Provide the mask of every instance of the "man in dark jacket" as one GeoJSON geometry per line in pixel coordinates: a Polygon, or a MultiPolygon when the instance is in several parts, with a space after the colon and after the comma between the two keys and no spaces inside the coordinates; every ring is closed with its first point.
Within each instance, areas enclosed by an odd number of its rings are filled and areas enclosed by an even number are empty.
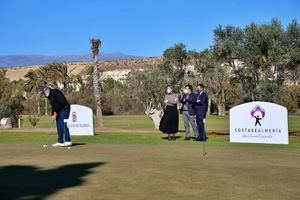
{"type": "Polygon", "coordinates": [[[56,89],[52,89],[46,86],[41,86],[40,91],[40,93],[44,95],[48,99],[50,103],[52,108],[51,115],[51,119],[56,121],[58,135],[58,139],[57,143],[52,145],[52,146],[56,147],[57,146],[72,146],[69,130],[66,123],[70,113],[70,105],[63,93],[60,90],[56,89]]]}
{"type": "Polygon", "coordinates": [[[182,105],[181,109],[184,123],[185,133],[185,140],[190,140],[190,123],[193,129],[195,138],[199,138],[197,137],[199,136],[195,118],[196,118],[196,111],[192,104],[188,102],[188,99],[193,97],[195,94],[193,93],[193,89],[191,85],[186,85],[184,90],[184,94],[181,96],[180,101],[182,104],[182,105]]]}
{"type": "Polygon", "coordinates": [[[199,133],[199,137],[195,139],[201,141],[206,141],[207,138],[206,135],[204,127],[204,124],[208,107],[208,96],[206,92],[204,92],[204,86],[202,83],[198,83],[200,84],[197,84],[197,93],[191,98],[188,101],[193,104],[193,105],[196,110],[196,120],[199,133]]]}

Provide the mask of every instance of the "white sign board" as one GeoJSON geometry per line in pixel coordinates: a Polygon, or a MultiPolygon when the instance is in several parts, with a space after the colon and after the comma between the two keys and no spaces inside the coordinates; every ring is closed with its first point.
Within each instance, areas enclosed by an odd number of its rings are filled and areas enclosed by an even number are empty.
{"type": "Polygon", "coordinates": [[[91,108],[85,106],[79,105],[71,105],[71,109],[69,118],[67,121],[67,125],[69,129],[70,133],[70,135],[94,135],[93,117],[93,113],[91,108]]]}
{"type": "Polygon", "coordinates": [[[289,144],[288,131],[288,115],[287,110],[285,107],[272,103],[265,102],[261,102],[257,101],[243,104],[233,107],[230,111],[230,142],[251,143],[258,143],[281,144],[289,144]]]}
{"type": "Polygon", "coordinates": [[[7,123],[7,118],[2,118],[0,122],[1,125],[6,125],[7,123]]]}

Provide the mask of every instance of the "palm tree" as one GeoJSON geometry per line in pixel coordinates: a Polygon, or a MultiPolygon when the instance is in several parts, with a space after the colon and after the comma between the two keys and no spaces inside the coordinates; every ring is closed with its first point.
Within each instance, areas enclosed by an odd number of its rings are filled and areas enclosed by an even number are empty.
{"type": "Polygon", "coordinates": [[[69,84],[71,83],[72,75],[73,74],[71,74],[74,69],[70,70],[68,70],[68,65],[65,63],[61,63],[53,62],[55,63],[50,63],[45,66],[45,70],[47,70],[49,74],[49,78],[53,81],[55,85],[62,85],[63,89],[63,91],[68,93],[69,91],[69,84]]]}
{"type": "Polygon", "coordinates": [[[82,96],[85,90],[85,86],[86,86],[84,78],[83,79],[82,74],[78,74],[74,76],[73,79],[73,83],[75,84],[76,90],[78,87],[78,90],[82,96]]]}
{"type": "Polygon", "coordinates": [[[24,85],[24,89],[26,92],[30,92],[35,91],[38,93],[38,89],[40,85],[41,81],[36,71],[32,70],[28,71],[24,76],[26,79],[24,85]]]}
{"type": "Polygon", "coordinates": [[[91,39],[90,39],[92,54],[94,62],[93,71],[93,82],[94,94],[96,103],[97,115],[98,119],[98,123],[100,128],[104,126],[103,123],[103,118],[101,104],[101,87],[99,71],[98,59],[99,51],[99,47],[101,46],[101,42],[99,39],[93,38],[91,39]]]}
{"type": "Polygon", "coordinates": [[[26,79],[23,87],[27,95],[28,94],[30,95],[24,98],[26,98],[29,114],[29,120],[31,123],[34,128],[39,120],[40,112],[40,106],[38,94],[38,90],[42,82],[42,81],[39,77],[37,72],[33,70],[29,70],[24,76],[26,79]],[[37,103],[37,112],[35,106],[37,103]]]}
{"type": "MultiPolygon", "coordinates": [[[[44,66],[39,68],[36,72],[37,75],[40,80],[42,80],[43,84],[48,84],[46,85],[58,87],[62,86],[63,91],[68,95],[70,91],[69,92],[71,81],[72,83],[72,77],[71,72],[74,70],[68,70],[68,65],[65,63],[60,63],[55,62],[47,64],[44,66]]],[[[47,115],[47,109],[48,111],[47,104],[48,106],[47,101],[45,98],[45,115],[47,115]]]]}
{"type": "MultiPolygon", "coordinates": [[[[39,79],[43,81],[43,84],[47,85],[50,81],[50,72],[49,68],[48,68],[45,66],[38,68],[36,72],[38,77],[39,77],[39,79]]],[[[48,113],[48,102],[47,98],[44,98],[45,108],[45,114],[47,117],[48,113]]]]}

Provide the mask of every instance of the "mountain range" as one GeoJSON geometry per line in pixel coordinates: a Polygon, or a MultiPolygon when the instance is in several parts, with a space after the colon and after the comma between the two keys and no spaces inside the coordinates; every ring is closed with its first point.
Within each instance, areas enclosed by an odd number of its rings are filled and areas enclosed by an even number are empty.
{"type": "MultiPolygon", "coordinates": [[[[43,55],[35,54],[33,55],[14,55],[0,56],[0,67],[4,67],[7,68],[25,66],[34,65],[38,65],[55,62],[91,62],[92,58],[90,54],[72,55],[43,55]]],[[[133,59],[142,58],[141,56],[126,55],[119,52],[115,52],[111,53],[101,53],[100,56],[100,61],[119,60],[133,59]]]]}

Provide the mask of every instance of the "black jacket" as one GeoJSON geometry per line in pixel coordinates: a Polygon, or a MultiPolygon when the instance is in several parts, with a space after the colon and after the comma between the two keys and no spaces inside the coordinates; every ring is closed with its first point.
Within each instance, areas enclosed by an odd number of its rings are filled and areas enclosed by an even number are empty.
{"type": "Polygon", "coordinates": [[[206,118],[206,114],[208,109],[208,96],[206,92],[204,92],[200,93],[202,94],[198,93],[194,95],[190,98],[188,100],[189,104],[190,102],[196,110],[196,116],[203,118],[206,118]]]}
{"type": "Polygon", "coordinates": [[[60,112],[65,108],[65,109],[70,108],[70,105],[63,93],[60,90],[56,89],[50,89],[50,93],[48,97],[46,98],[48,98],[51,105],[52,109],[51,115],[55,114],[53,113],[55,112],[59,115],[60,112]]]}

